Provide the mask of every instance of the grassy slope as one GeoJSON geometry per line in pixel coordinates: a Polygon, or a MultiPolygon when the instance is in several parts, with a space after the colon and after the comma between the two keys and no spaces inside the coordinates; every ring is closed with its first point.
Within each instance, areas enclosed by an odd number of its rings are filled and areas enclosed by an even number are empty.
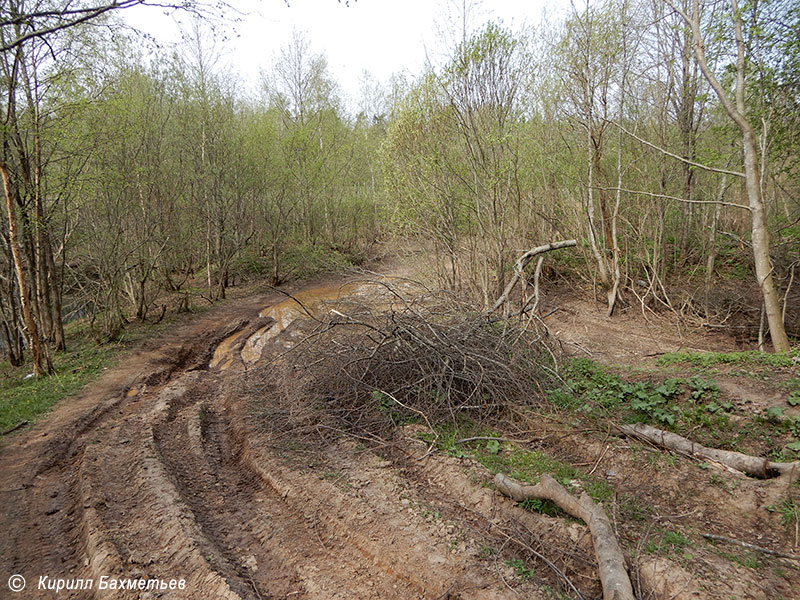
{"type": "Polygon", "coordinates": [[[68,350],[54,355],[53,361],[56,371],[54,375],[37,379],[25,377],[32,371],[31,365],[27,363],[20,367],[12,367],[6,362],[0,363],[0,432],[5,431],[24,421],[33,423],[42,417],[55,403],[76,393],[87,383],[96,379],[124,347],[123,343],[98,345],[91,341],[85,333],[74,327],[68,337],[68,350]]]}
{"type": "Polygon", "coordinates": [[[120,354],[134,342],[164,329],[182,318],[207,310],[210,306],[202,305],[189,313],[171,314],[160,323],[131,323],[118,340],[99,344],[91,338],[87,324],[83,321],[76,321],[66,325],[67,349],[52,356],[56,374],[38,379],[25,377],[33,371],[29,362],[19,367],[13,367],[6,361],[0,363],[0,434],[25,421],[32,424],[41,419],[57,402],[75,395],[87,384],[98,378],[104,370],[114,365],[120,354]]]}

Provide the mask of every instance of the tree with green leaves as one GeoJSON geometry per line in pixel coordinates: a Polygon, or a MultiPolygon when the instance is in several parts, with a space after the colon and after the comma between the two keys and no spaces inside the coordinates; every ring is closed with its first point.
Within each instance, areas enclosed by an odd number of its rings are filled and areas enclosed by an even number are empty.
{"type": "MultiPolygon", "coordinates": [[[[730,0],[729,9],[716,18],[729,19],[733,30],[732,68],[734,79],[733,90],[726,89],[708,59],[709,36],[704,34],[703,28],[708,24],[708,15],[702,10],[710,8],[698,0],[693,0],[687,11],[672,0],[667,0],[670,5],[682,18],[692,32],[694,57],[702,72],[729,117],[740,130],[744,172],[736,174],[744,179],[746,194],[751,220],[751,240],[757,280],[762,295],[772,343],[775,350],[781,352],[790,350],[790,344],[786,333],[778,294],[773,278],[770,250],[770,237],[765,206],[763,198],[762,165],[765,158],[763,152],[759,152],[756,129],[751,121],[746,93],[746,81],[751,72],[751,50],[748,46],[753,37],[745,39],[745,32],[752,33],[759,29],[759,20],[762,16],[754,6],[750,10],[752,29],[745,26],[745,11],[739,5],[738,0],[730,0]]],[[[724,43],[724,37],[717,43],[724,43]]]]}

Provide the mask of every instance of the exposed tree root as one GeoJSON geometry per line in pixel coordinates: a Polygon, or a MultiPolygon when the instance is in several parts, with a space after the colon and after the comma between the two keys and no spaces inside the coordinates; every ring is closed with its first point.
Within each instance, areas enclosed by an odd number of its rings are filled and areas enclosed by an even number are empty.
{"type": "Polygon", "coordinates": [[[622,425],[618,428],[628,436],[644,440],[661,447],[669,449],[693,457],[700,457],[715,461],[733,469],[752,476],[764,479],[780,476],[787,476],[794,480],[800,473],[800,465],[796,462],[789,463],[773,462],[765,458],[752,456],[733,451],[720,450],[703,446],[679,435],[643,424],[622,425]]]}
{"type": "Polygon", "coordinates": [[[584,521],[589,527],[598,564],[598,571],[603,591],[603,600],[634,600],[634,595],[622,553],[612,526],[602,507],[596,503],[584,492],[579,500],[573,496],[550,476],[542,475],[541,481],[533,486],[524,486],[501,474],[497,474],[494,481],[499,491],[518,502],[528,499],[542,499],[551,501],[569,514],[584,521]]]}

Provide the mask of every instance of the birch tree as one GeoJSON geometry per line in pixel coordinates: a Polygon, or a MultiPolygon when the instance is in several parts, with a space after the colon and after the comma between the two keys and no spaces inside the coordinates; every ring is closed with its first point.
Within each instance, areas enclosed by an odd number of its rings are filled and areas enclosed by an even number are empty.
{"type": "Polygon", "coordinates": [[[733,69],[734,79],[733,90],[728,90],[722,83],[709,62],[707,53],[708,35],[704,35],[703,26],[708,16],[709,6],[718,6],[718,2],[705,3],[701,4],[700,0],[692,0],[691,6],[685,10],[673,0],[667,0],[668,4],[678,13],[691,30],[694,57],[702,73],[718,98],[726,113],[738,128],[741,138],[744,173],[739,174],[744,178],[747,201],[751,217],[751,240],[757,281],[761,292],[773,347],[778,352],[788,351],[790,347],[784,324],[779,295],[773,279],[773,269],[770,256],[770,236],[767,223],[767,215],[762,193],[761,162],[764,157],[759,154],[756,130],[748,115],[748,106],[746,100],[746,82],[751,64],[744,34],[743,13],[737,0],[730,0],[729,9],[723,16],[730,20],[733,29],[734,57],[733,69]]]}

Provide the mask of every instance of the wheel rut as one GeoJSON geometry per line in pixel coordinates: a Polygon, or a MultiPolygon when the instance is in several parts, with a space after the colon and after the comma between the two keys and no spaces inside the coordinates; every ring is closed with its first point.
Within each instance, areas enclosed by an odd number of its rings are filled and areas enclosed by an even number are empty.
{"type": "MultiPolygon", "coordinates": [[[[52,416],[0,453],[0,493],[5,506],[0,523],[6,533],[0,541],[0,572],[23,574],[29,581],[26,598],[53,598],[53,591],[35,589],[38,577],[92,579],[96,588],[88,592],[62,590],[58,598],[218,598],[226,600],[306,599],[338,600],[495,599],[515,598],[486,561],[479,560],[480,540],[455,539],[454,524],[421,516],[426,497],[419,485],[410,481],[390,462],[343,439],[316,457],[296,452],[290,445],[276,447],[260,429],[244,387],[250,367],[238,358],[248,339],[276,321],[258,314],[275,299],[256,298],[218,308],[141,345],[78,398],[61,403],[52,416]],[[101,577],[125,579],[184,579],[186,588],[162,593],[96,589],[101,577]]],[[[279,346],[287,341],[277,336],[271,342],[279,346]]]]}

